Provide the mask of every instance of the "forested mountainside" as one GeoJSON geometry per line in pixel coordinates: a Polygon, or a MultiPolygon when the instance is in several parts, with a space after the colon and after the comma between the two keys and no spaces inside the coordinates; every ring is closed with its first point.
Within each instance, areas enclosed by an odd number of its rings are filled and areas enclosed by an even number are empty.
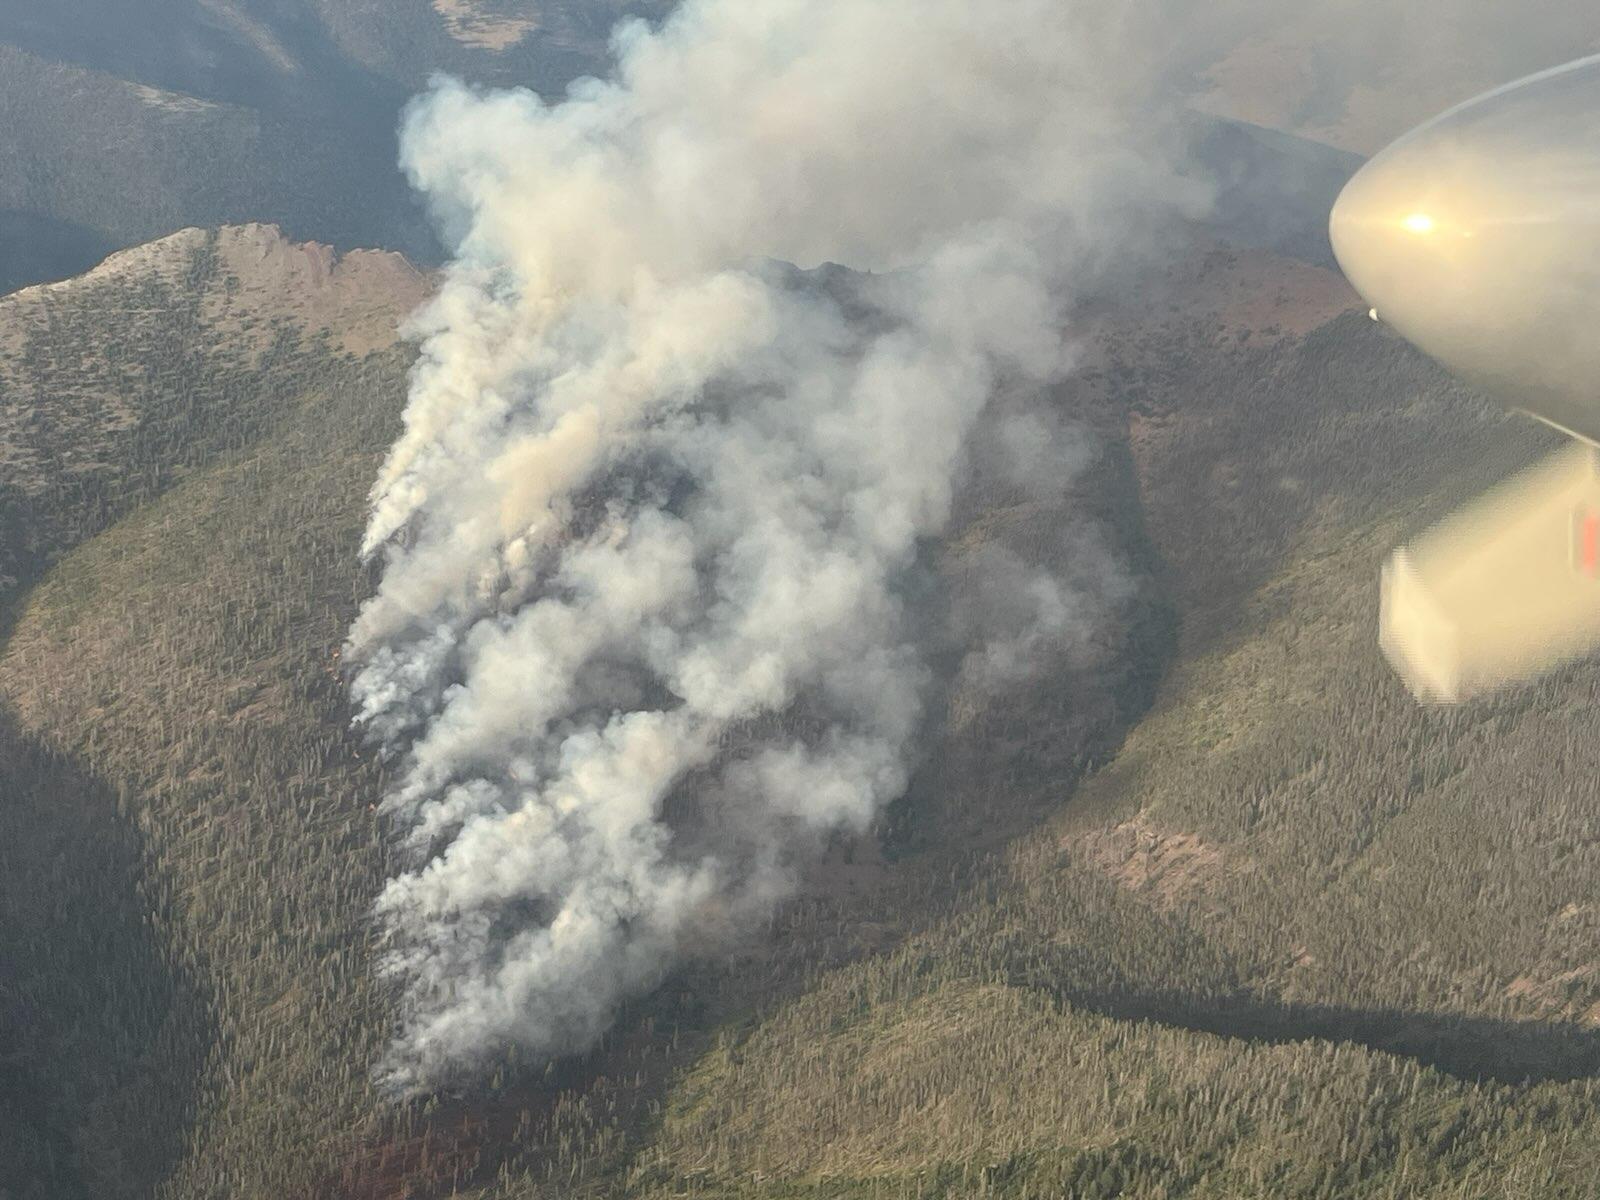
{"type": "Polygon", "coordinates": [[[358,589],[353,542],[369,477],[395,427],[407,355],[394,347],[394,325],[424,293],[426,281],[399,257],[291,245],[273,228],[186,232],[114,257],[88,276],[0,300],[0,442],[5,445],[6,653],[0,686],[0,882],[9,919],[0,930],[0,1084],[8,1134],[0,1140],[0,1180],[11,1196],[139,1196],[163,1193],[287,1195],[275,1183],[318,1168],[310,1152],[344,1116],[332,1100],[384,1033],[367,1004],[365,905],[384,867],[368,803],[377,794],[372,769],[345,740],[341,685],[327,667],[358,589]],[[276,1163],[271,1186],[245,1164],[276,1163]]]}
{"type": "Polygon", "coordinates": [[[1177,621],[1177,652],[1154,705],[1113,761],[1073,794],[1060,793],[1040,826],[901,915],[910,933],[894,950],[808,973],[792,993],[723,1028],[666,1097],[634,1179],[665,1196],[694,1182],[708,1195],[782,1195],[797,1182],[823,1181],[820,1194],[956,1195],[1195,1196],[1586,1196],[1593,1191],[1600,1040],[1593,898],[1597,795],[1578,765],[1593,753],[1588,721],[1599,677],[1589,663],[1531,689],[1458,711],[1420,710],[1386,670],[1375,648],[1376,570],[1392,543],[1549,444],[1549,436],[1483,408],[1362,315],[1348,312],[1300,336],[1175,317],[1161,335],[1110,351],[1111,394],[1125,400],[1145,523],[1177,621]]]}
{"type": "MultiPolygon", "coordinates": [[[[116,256],[84,278],[21,292],[0,303],[8,563],[1,670],[6,899],[20,919],[5,930],[6,1109],[15,1118],[0,1177],[29,1180],[21,1195],[308,1195],[368,1182],[398,1153],[401,1180],[436,1170],[421,1146],[438,1135],[413,1112],[393,1117],[373,1092],[368,1073],[389,1032],[389,1010],[372,983],[368,913],[388,862],[373,806],[381,794],[381,772],[349,737],[336,649],[369,581],[355,554],[366,486],[396,429],[408,352],[394,343],[397,321],[422,296],[426,281],[395,255],[289,245],[276,230],[259,226],[182,234],[116,256]]],[[[1127,647],[1113,641],[1095,661],[1048,684],[1063,720],[1029,751],[979,735],[1017,717],[1012,702],[980,714],[952,692],[947,769],[982,773],[990,761],[1073,777],[1120,732],[1152,680],[1127,647]]],[[[1126,471],[1114,466],[1043,510],[979,479],[964,506],[966,529],[936,566],[954,572],[984,545],[1040,554],[1072,523],[1130,511],[1126,471]]],[[[971,823],[934,788],[900,814],[918,836],[971,823]]],[[[827,881],[882,869],[877,843],[842,848],[827,881]]],[[[539,1117],[549,1127],[566,1119],[559,1106],[539,1117]]]]}
{"type": "MultiPolygon", "coordinates": [[[[552,98],[578,77],[607,70],[609,33],[620,18],[660,19],[674,0],[139,0],[0,0],[0,291],[85,271],[106,253],[188,227],[263,220],[342,248],[383,244],[423,260],[438,253],[431,229],[396,168],[395,128],[405,102],[440,71],[480,84],[526,86],[552,98]]],[[[1382,38],[1370,37],[1372,22],[1350,6],[1256,14],[1259,28],[1206,68],[1196,90],[1205,111],[1368,154],[1433,112],[1505,79],[1593,49],[1593,14],[1542,1],[1532,11],[1489,9],[1442,18],[1438,0],[1382,14],[1382,38]]]]}
{"type": "Polygon", "coordinates": [[[21,1197],[842,1196],[1589,1196],[1600,1165],[1600,966],[1593,882],[1600,853],[1590,722],[1600,674],[1592,663],[1460,711],[1419,709],[1384,668],[1374,643],[1377,567],[1393,544],[1548,445],[1539,428],[1489,409],[1360,313],[1337,277],[1307,263],[1203,240],[1127,304],[1103,303],[1081,317],[1081,368],[1051,402],[1094,434],[1098,463],[1047,504],[1019,507],[977,480],[934,564],[956,574],[990,541],[1069,565],[1079,521],[1107,531],[1137,587],[1118,636],[1085,671],[1043,679],[988,705],[949,691],[925,769],[876,837],[836,848],[764,938],[732,962],[691,965],[629,1010],[601,1048],[550,1066],[507,1058],[477,1088],[390,1107],[369,1082],[393,1014],[374,978],[369,907],[390,866],[377,813],[385,772],[351,736],[336,650],[370,581],[356,556],[367,488],[398,423],[410,353],[391,332],[428,283],[396,255],[331,253],[259,227],[187,232],[115,257],[89,276],[0,300],[0,420],[6,587],[0,610],[0,887],[13,921],[0,928],[0,1188],[21,1197]]]}
{"type": "MultiPolygon", "coordinates": [[[[1593,752],[1589,721],[1600,676],[1586,663],[1534,687],[1460,710],[1419,709],[1387,671],[1375,647],[1377,568],[1394,543],[1553,444],[1549,433],[1488,408],[1356,311],[1340,282],[1318,271],[1220,248],[1172,275],[1135,326],[1108,322],[1099,360],[1064,403],[1101,404],[1125,421],[1143,523],[1176,624],[1174,653],[1154,705],[1111,761],[1076,790],[1041,788],[1038,825],[992,855],[847,917],[811,910],[819,946],[865,927],[878,939],[850,961],[793,966],[789,982],[714,1028],[666,1086],[627,1177],[640,1194],[956,1196],[1589,1196],[1599,1163],[1594,1110],[1600,1066],[1600,963],[1594,955],[1597,794],[1581,765],[1593,752]]],[[[981,811],[1009,789],[990,779],[956,801],[981,811]]]]}
{"type": "Polygon", "coordinates": [[[397,167],[396,129],[404,102],[437,71],[484,83],[516,83],[556,95],[575,77],[604,69],[609,30],[620,16],[663,12],[665,4],[582,0],[164,0],[134,5],[117,0],[0,1],[0,291],[83,272],[110,251],[193,226],[264,220],[281,224],[292,237],[317,239],[345,248],[380,244],[426,258],[438,253],[428,224],[397,167]]]}
{"type": "MultiPolygon", "coordinates": [[[[0,292],[85,271],[107,253],[188,227],[271,220],[296,239],[314,238],[342,249],[382,244],[429,263],[440,253],[430,225],[397,166],[396,128],[407,100],[440,72],[484,84],[525,86],[554,98],[575,78],[607,69],[609,33],[621,17],[658,18],[672,7],[670,0],[240,0],[169,0],[131,5],[115,0],[66,0],[46,5],[0,0],[0,292]]],[[[1201,120],[1194,129],[1195,167],[1218,174],[1229,236],[1299,254],[1308,245],[1326,258],[1325,204],[1358,162],[1354,156],[1238,122],[1201,120]],[[1299,217],[1314,212],[1316,228],[1302,228],[1299,217]]]]}

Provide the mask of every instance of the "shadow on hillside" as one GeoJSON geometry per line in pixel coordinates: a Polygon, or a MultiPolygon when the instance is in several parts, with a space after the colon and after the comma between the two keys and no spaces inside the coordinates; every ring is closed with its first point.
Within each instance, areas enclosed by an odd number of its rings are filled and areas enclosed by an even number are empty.
{"type": "Polygon", "coordinates": [[[88,227],[37,213],[13,208],[0,208],[0,296],[33,284],[60,280],[85,272],[97,264],[116,248],[113,240],[88,227]]]}
{"type": "Polygon", "coordinates": [[[1600,1075],[1600,1032],[1563,1022],[1520,1021],[1398,1010],[1280,1003],[1253,996],[1202,999],[1162,993],[1064,994],[1060,998],[1074,1007],[1122,1020],[1147,1021],[1177,1029],[1270,1044],[1317,1040],[1353,1044],[1406,1058],[1468,1082],[1491,1081],[1509,1084],[1571,1081],[1600,1075]]]}
{"type": "MultiPolygon", "coordinates": [[[[1160,579],[1162,564],[1149,536],[1126,436],[1100,431],[1095,461],[1058,495],[1040,503],[1008,505],[982,502],[982,480],[959,498],[958,518],[945,542],[934,590],[944,604],[963,587],[964,555],[975,544],[1047,572],[1085,615],[1085,628],[1065,640],[1081,639],[1084,661],[1046,645],[1023,678],[987,688],[964,683],[959,674],[963,656],[976,648],[968,641],[930,645],[926,657],[932,676],[923,746],[925,751],[904,794],[886,809],[878,840],[889,862],[920,856],[927,867],[952,857],[963,860],[994,850],[1031,830],[1071,799],[1082,780],[1115,757],[1128,733],[1150,709],[1177,650],[1178,616],[1160,579]],[[1130,595],[1099,608],[1103,579],[1130,580],[1130,595]]],[[[1055,396],[1052,401],[1072,413],[1071,397],[1055,396]]]]}
{"type": "Polygon", "coordinates": [[[152,1194],[180,1153],[199,1087],[201,1061],[183,1048],[206,1044],[192,1032],[207,1010],[187,971],[172,961],[159,931],[169,918],[161,898],[145,894],[138,835],[114,792],[79,763],[15,729],[8,714],[0,710],[0,1124],[0,1174],[8,1194],[21,1198],[134,1197],[152,1194]]]}

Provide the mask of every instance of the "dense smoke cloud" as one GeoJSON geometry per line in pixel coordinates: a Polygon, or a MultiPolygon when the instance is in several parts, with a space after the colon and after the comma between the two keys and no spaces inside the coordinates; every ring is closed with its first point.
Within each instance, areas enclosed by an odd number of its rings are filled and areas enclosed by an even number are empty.
{"type": "MultiPolygon", "coordinates": [[[[970,456],[1009,446],[1018,488],[1083,468],[1083,440],[1015,403],[996,417],[991,397],[1036,395],[1071,367],[1063,311],[1075,288],[1206,194],[1171,170],[1167,93],[1185,50],[1168,23],[1058,0],[689,0],[665,27],[620,32],[616,82],[586,82],[555,107],[525,92],[476,93],[442,81],[408,113],[403,160],[456,250],[439,296],[416,323],[422,349],[401,437],[377,481],[366,551],[384,554],[384,580],[350,635],[360,719],[403,763],[387,807],[413,857],[378,905],[405,1011],[385,1075],[401,1091],[446,1079],[511,1042],[555,1054],[591,1044],[626,997],[650,985],[678,957],[771,910],[810,848],[831,831],[864,831],[906,785],[927,700],[926,640],[907,596],[922,548],[945,528],[970,456]]],[[[1002,687],[1054,650],[1087,640],[1128,581],[1089,537],[1099,590],[995,553],[981,589],[949,610],[967,649],[961,673],[1002,687]]]]}

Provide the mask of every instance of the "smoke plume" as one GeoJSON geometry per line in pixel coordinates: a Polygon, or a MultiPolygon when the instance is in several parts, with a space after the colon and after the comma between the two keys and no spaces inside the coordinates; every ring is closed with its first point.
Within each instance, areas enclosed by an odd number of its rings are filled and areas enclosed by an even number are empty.
{"type": "MultiPolygon", "coordinates": [[[[422,348],[400,437],[376,482],[366,552],[384,556],[383,580],[350,634],[359,718],[402,764],[386,806],[412,858],[378,904],[404,1020],[384,1074],[402,1092],[451,1078],[510,1043],[553,1055],[592,1044],[625,998],[650,986],[677,958],[770,911],[813,846],[833,831],[864,831],[907,784],[930,685],[921,610],[908,600],[922,551],[946,526],[974,445],[1008,447],[1019,479],[1061,477],[1083,466],[1082,439],[992,398],[1037,395],[1071,367],[1063,310],[1077,288],[1204,194],[1170,170],[1168,72],[1133,70],[1134,62],[1185,58],[1158,12],[1140,26],[1121,7],[1042,0],[689,0],[663,27],[619,30],[615,80],[582,82],[556,106],[523,91],[483,93],[441,80],[408,111],[402,160],[455,251],[439,295],[414,326],[422,348]]],[[[1106,596],[997,554],[975,602],[952,605],[966,650],[962,673],[1003,686],[1055,648],[1081,640],[1127,581],[1111,563],[1106,596]]]]}

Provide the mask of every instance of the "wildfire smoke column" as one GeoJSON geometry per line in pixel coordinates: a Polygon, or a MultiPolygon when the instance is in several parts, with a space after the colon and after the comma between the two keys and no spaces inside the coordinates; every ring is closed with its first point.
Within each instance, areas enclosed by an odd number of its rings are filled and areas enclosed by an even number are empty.
{"type": "MultiPolygon", "coordinates": [[[[378,904],[404,1021],[382,1074],[401,1093],[467,1072],[509,1043],[552,1055],[583,1048],[605,1030],[621,1000],[653,984],[680,954],[771,910],[809,847],[834,830],[864,830],[905,786],[930,680],[905,586],[920,549],[945,528],[969,437],[997,390],[1040,392],[1071,367],[1062,312],[1077,283],[1146,241],[1166,215],[1205,198],[1171,172],[1162,73],[1133,68],[1171,33],[1158,11],[1147,22],[1060,0],[688,0],[664,26],[620,29],[615,80],[584,82],[553,107],[524,91],[481,93],[441,80],[408,111],[403,161],[455,251],[438,296],[414,323],[421,347],[401,436],[374,486],[366,552],[383,556],[383,581],[349,634],[359,719],[400,765],[386,808],[410,855],[378,904]],[[796,270],[834,261],[869,274],[796,270]]],[[[1072,594],[1038,583],[1054,636],[1067,636],[1072,594]]]]}

